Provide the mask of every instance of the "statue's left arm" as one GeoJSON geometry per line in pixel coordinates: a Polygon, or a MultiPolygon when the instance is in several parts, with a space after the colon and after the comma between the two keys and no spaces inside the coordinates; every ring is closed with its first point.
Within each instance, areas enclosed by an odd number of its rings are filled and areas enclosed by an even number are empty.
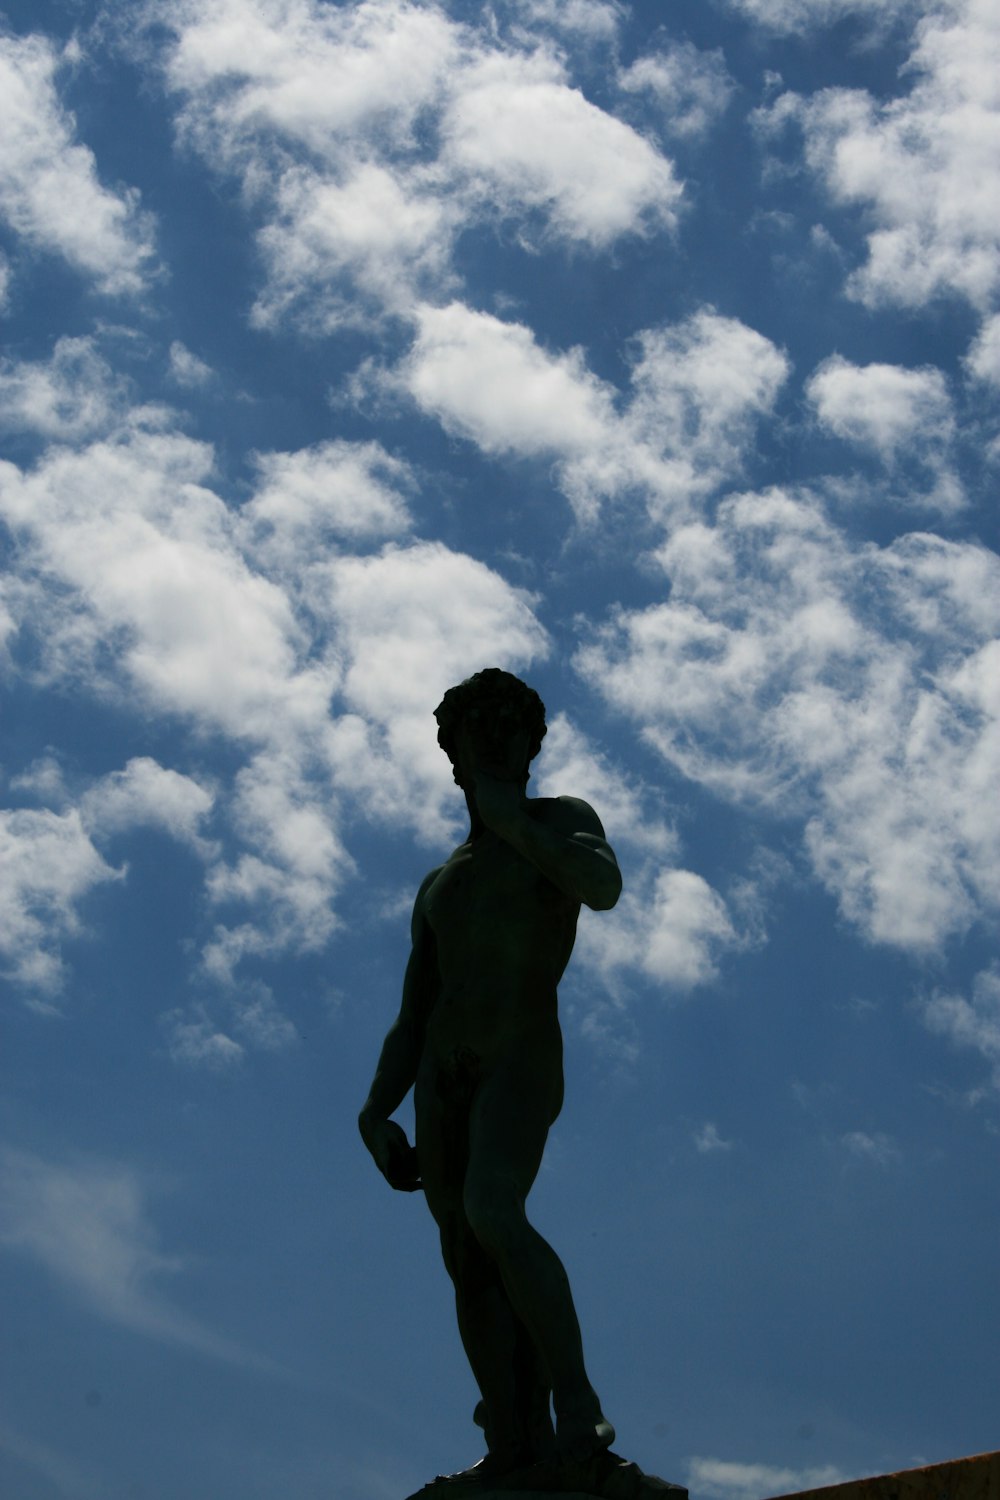
{"type": "Polygon", "coordinates": [[[595,910],[608,910],[616,904],[623,886],[618,863],[595,811],[585,802],[568,796],[547,800],[542,804],[528,803],[514,787],[481,773],[476,778],[476,803],[483,821],[570,898],[595,910]],[[545,808],[543,816],[531,816],[528,806],[545,808]]]}

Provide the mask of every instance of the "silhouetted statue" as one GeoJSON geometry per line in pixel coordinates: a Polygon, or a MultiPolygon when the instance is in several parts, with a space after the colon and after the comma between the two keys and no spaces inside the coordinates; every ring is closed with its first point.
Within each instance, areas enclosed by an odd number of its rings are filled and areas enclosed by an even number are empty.
{"type": "Polygon", "coordinates": [[[563,1097],[562,1040],[557,1011],[557,986],[573,949],[581,902],[598,911],[614,907],[622,888],[618,866],[595,811],[575,797],[527,798],[528,767],[546,733],[543,703],[534,691],[509,673],[489,668],[448,691],[436,712],[439,742],[452,761],[456,781],[465,793],[471,824],[468,839],[420,885],[412,917],[412,946],[399,1014],[384,1042],[372,1087],[358,1120],[363,1139],[390,1186],[407,1192],[421,1187],[440,1231],[444,1261],[455,1288],[460,1335],[482,1397],[474,1418],[485,1430],[488,1454],[478,1465],[437,1484],[450,1492],[513,1483],[527,1471],[543,1489],[554,1488],[557,1475],[591,1476],[600,1495],[600,1473],[624,1462],[605,1452],[615,1436],[586,1373],[579,1326],[566,1273],[557,1255],[527,1220],[524,1207],[563,1097]],[[414,1086],[416,1147],[390,1117],[414,1086]]]}

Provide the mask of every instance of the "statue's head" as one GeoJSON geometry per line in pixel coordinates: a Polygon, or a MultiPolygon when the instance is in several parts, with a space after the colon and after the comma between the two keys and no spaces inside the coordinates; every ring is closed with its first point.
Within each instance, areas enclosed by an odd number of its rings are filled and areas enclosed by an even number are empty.
{"type": "Polygon", "coordinates": [[[460,733],[463,740],[474,738],[480,750],[480,759],[484,769],[489,769],[493,754],[510,745],[513,739],[523,740],[523,773],[517,776],[522,785],[528,781],[530,761],[537,755],[546,732],[544,703],[536,692],[514,675],[497,668],[486,668],[447,691],[435,712],[438,725],[438,742],[451,759],[457,784],[463,786],[459,761],[461,756],[460,733]]]}

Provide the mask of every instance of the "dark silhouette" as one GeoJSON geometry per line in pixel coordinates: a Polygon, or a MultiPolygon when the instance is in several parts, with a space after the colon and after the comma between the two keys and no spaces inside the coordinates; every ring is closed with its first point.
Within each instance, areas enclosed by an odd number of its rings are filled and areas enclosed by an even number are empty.
{"type": "Polygon", "coordinates": [[[412,947],[399,1014],[385,1040],[369,1096],[358,1119],[364,1141],[390,1186],[406,1191],[422,1188],[439,1229],[445,1265],[454,1284],[460,1334],[482,1397],[474,1418],[485,1431],[488,1453],[478,1465],[438,1484],[479,1489],[495,1484],[509,1487],[527,1472],[545,1490],[571,1472],[595,1486],[614,1467],[640,1472],[606,1452],[615,1435],[586,1373],[578,1321],[563,1263],[526,1218],[525,1204],[563,1098],[562,1044],[556,988],[572,952],[581,902],[598,911],[614,907],[622,888],[618,865],[595,812],[575,797],[527,798],[528,768],[545,735],[544,707],[535,692],[509,673],[489,668],[449,691],[436,711],[439,737],[466,798],[471,823],[468,839],[420,885],[412,918],[412,947]],[[416,1147],[390,1117],[414,1087],[416,1147]]]}

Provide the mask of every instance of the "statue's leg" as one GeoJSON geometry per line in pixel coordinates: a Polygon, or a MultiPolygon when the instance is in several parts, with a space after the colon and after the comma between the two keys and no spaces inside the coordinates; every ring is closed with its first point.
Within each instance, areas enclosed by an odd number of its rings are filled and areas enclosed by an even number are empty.
{"type": "Polygon", "coordinates": [[[448,1099],[435,1087],[420,1087],[416,1092],[417,1138],[421,1177],[427,1202],[440,1230],[443,1260],[454,1285],[459,1329],[466,1354],[483,1398],[483,1422],[493,1470],[499,1473],[532,1460],[518,1398],[519,1328],[496,1265],[473,1234],[465,1218],[462,1199],[467,1160],[468,1124],[468,1099],[448,1099]]]}
{"type": "Polygon", "coordinates": [[[566,1272],[554,1250],[530,1224],[523,1207],[540,1165],[548,1130],[561,1102],[561,1060],[557,1041],[548,1051],[545,1037],[515,1050],[481,1082],[470,1115],[469,1156],[463,1201],[466,1218],[479,1243],[497,1265],[517,1317],[532,1336],[541,1366],[551,1379],[559,1450],[579,1458],[609,1445],[615,1437],[586,1373],[579,1325],[566,1272]]]}

